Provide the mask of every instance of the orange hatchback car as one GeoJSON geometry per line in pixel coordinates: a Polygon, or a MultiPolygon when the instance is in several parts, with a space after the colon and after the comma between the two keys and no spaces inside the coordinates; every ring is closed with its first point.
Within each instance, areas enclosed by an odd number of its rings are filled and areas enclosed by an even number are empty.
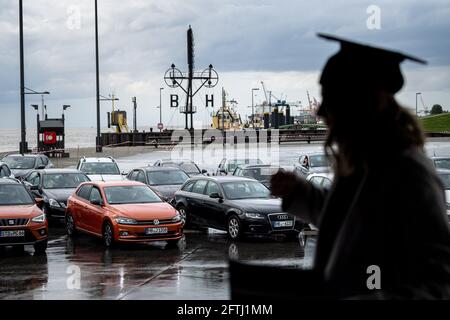
{"type": "Polygon", "coordinates": [[[48,228],[48,222],[45,215],[37,205],[34,198],[31,194],[21,183],[14,179],[8,178],[0,178],[0,247],[9,246],[17,247],[23,250],[24,245],[33,245],[36,253],[43,253],[47,250],[48,228]]]}
{"type": "Polygon", "coordinates": [[[68,235],[73,236],[79,231],[103,238],[104,245],[108,247],[116,243],[162,241],[166,241],[171,245],[176,245],[183,234],[184,223],[178,211],[169,204],[165,202],[147,186],[143,183],[131,181],[113,181],[109,182],[87,182],[80,185],[73,195],[69,197],[66,212],[66,227],[68,235]]]}

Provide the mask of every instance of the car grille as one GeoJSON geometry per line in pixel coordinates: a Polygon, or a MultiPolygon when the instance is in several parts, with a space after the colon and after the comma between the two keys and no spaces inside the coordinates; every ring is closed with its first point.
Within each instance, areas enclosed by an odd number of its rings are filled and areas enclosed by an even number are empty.
{"type": "Polygon", "coordinates": [[[22,218],[18,219],[12,218],[7,218],[3,219],[0,219],[0,226],[22,226],[26,225],[29,221],[29,219],[22,218]]]}
{"type": "Polygon", "coordinates": [[[157,220],[159,221],[158,225],[166,224],[170,224],[175,223],[177,222],[172,222],[172,220],[170,219],[162,220],[156,219],[152,219],[154,220],[149,220],[143,221],[145,220],[137,221],[138,226],[139,225],[155,225],[154,221],[157,220]]]}
{"type": "Polygon", "coordinates": [[[284,213],[277,213],[273,214],[269,214],[268,217],[271,224],[273,230],[290,230],[294,228],[295,222],[295,218],[292,216],[288,214],[284,213]],[[293,225],[289,227],[284,227],[286,226],[280,227],[274,227],[274,222],[278,222],[279,221],[293,221],[293,225]]]}

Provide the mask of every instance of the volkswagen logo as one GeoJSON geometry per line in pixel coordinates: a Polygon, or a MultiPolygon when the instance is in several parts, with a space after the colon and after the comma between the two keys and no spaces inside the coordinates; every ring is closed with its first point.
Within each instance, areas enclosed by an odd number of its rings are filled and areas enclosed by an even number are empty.
{"type": "Polygon", "coordinates": [[[153,224],[155,225],[159,225],[160,221],[158,219],[154,219],[156,220],[153,220],[153,224]]]}
{"type": "Polygon", "coordinates": [[[12,220],[12,219],[8,221],[9,226],[10,225],[14,225],[15,224],[15,220],[12,220]]]}
{"type": "Polygon", "coordinates": [[[289,216],[287,215],[279,215],[278,218],[280,220],[285,220],[289,218],[289,216]]]}

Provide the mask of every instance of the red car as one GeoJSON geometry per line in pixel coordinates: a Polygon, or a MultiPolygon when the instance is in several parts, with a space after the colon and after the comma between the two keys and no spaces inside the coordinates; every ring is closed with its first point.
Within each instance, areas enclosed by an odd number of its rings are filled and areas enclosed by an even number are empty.
{"type": "Polygon", "coordinates": [[[145,184],[132,181],[112,181],[110,182],[87,182],[80,185],[72,196],[68,200],[66,212],[66,227],[68,235],[72,236],[80,231],[102,238],[104,243],[108,247],[116,243],[162,241],[166,241],[171,245],[176,245],[183,234],[184,223],[178,211],[169,204],[165,202],[145,184]]]}
{"type": "Polygon", "coordinates": [[[36,253],[44,253],[47,247],[48,231],[48,222],[46,216],[37,205],[34,198],[31,194],[19,181],[9,178],[0,178],[0,247],[5,246],[11,246],[23,249],[24,245],[33,245],[36,253]]]}

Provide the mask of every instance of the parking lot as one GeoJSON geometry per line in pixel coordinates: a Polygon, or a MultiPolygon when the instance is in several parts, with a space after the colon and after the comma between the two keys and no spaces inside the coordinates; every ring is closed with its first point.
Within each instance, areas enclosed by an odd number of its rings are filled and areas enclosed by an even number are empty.
{"type": "MultiPolygon", "coordinates": [[[[225,233],[211,229],[206,232],[186,231],[184,239],[174,248],[167,247],[165,242],[135,245],[123,245],[110,249],[105,249],[100,239],[81,234],[73,239],[67,236],[62,225],[52,224],[50,228],[50,236],[47,252],[43,255],[35,255],[32,247],[26,247],[24,252],[17,252],[9,248],[0,253],[0,299],[229,299],[228,267],[229,258],[252,263],[281,266],[291,268],[311,268],[316,238],[310,237],[303,247],[298,240],[283,241],[279,239],[253,238],[237,242],[230,241],[225,233]]],[[[121,169],[127,171],[136,167],[147,165],[158,159],[170,157],[170,152],[162,150],[146,154],[117,159],[121,169]]],[[[280,163],[287,164],[297,159],[302,152],[322,151],[321,145],[281,146],[279,155],[280,163]]],[[[450,155],[450,142],[428,142],[426,152],[450,155]]],[[[198,165],[211,171],[216,167],[216,163],[206,161],[198,165]]]]}
{"type": "Polygon", "coordinates": [[[252,239],[242,242],[229,242],[225,233],[220,232],[198,233],[187,232],[184,240],[177,248],[166,248],[165,242],[158,242],[146,245],[123,246],[105,250],[101,241],[83,234],[72,240],[66,236],[63,228],[53,228],[46,255],[34,256],[33,248],[26,248],[25,252],[19,253],[9,250],[3,252],[0,267],[0,299],[229,299],[229,291],[227,263],[229,258],[255,263],[276,265],[296,268],[307,267],[311,260],[297,241],[284,242],[265,239],[252,239]],[[79,270],[79,287],[72,276],[79,270]]]}

